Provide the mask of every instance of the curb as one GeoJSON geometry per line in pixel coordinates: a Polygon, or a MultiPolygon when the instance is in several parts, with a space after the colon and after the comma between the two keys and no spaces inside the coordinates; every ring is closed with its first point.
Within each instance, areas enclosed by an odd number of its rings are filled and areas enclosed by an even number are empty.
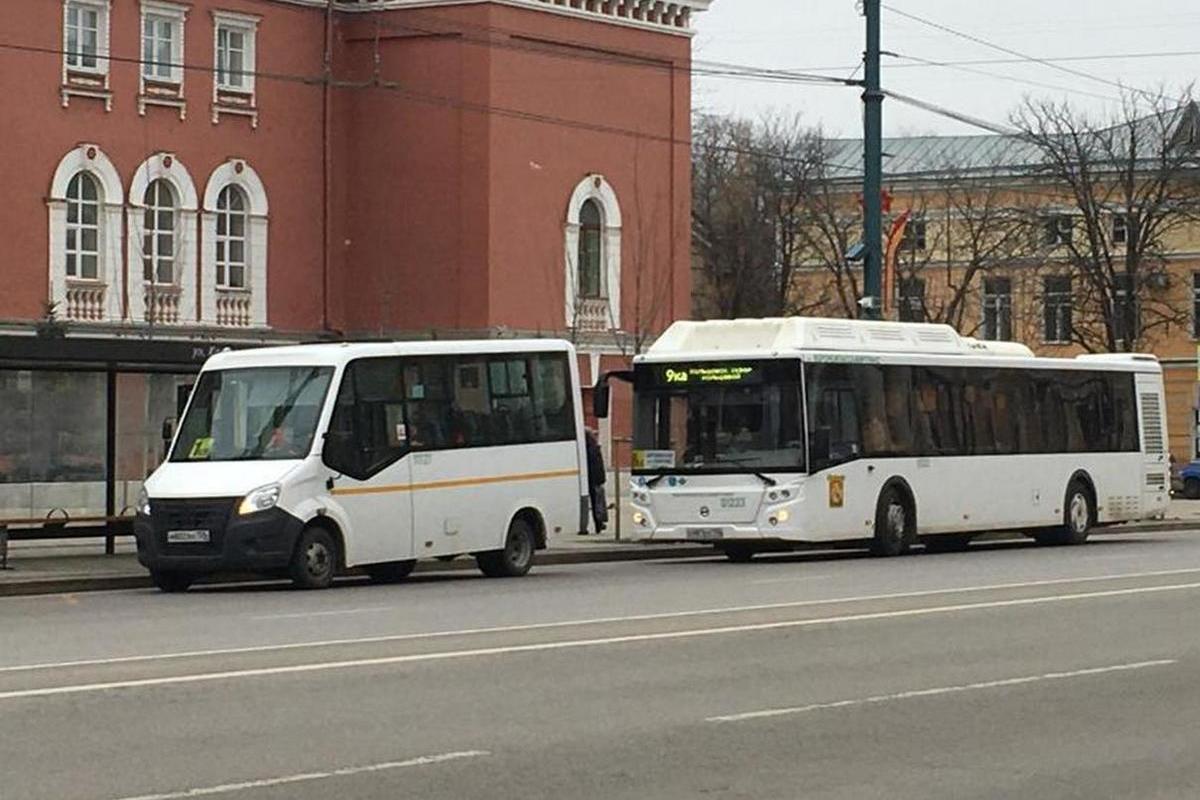
{"type": "MultiPolygon", "coordinates": [[[[641,545],[631,544],[614,547],[597,546],[595,550],[581,552],[550,549],[538,556],[534,565],[546,566],[614,562],[713,557],[717,555],[709,545],[641,545]]],[[[152,584],[147,574],[129,575],[53,577],[26,581],[0,582],[0,597],[26,596],[151,588],[152,584]]],[[[1200,520],[1179,520],[1119,525],[1097,529],[1094,535],[1100,536],[1196,530],[1200,529],[1200,520]]],[[[414,573],[475,570],[475,562],[469,558],[461,558],[448,562],[421,560],[414,573]]],[[[212,581],[204,581],[199,585],[231,585],[264,582],[264,577],[257,575],[228,575],[212,581]]],[[[989,542],[1024,538],[1024,533],[998,532],[984,535],[989,542]]],[[[362,574],[351,571],[347,578],[362,574]]]]}
{"type": "MultiPolygon", "coordinates": [[[[549,550],[537,555],[534,566],[547,566],[628,561],[662,560],[715,556],[713,549],[707,545],[653,546],[626,545],[617,547],[604,547],[597,544],[596,549],[582,552],[549,550]]],[[[152,588],[152,584],[147,573],[125,575],[52,577],[24,581],[0,582],[0,597],[23,596],[152,588]]],[[[469,571],[477,569],[473,558],[464,557],[448,562],[420,560],[413,573],[457,571],[469,571]]],[[[221,576],[214,580],[201,581],[198,585],[231,585],[262,582],[272,580],[259,575],[232,574],[221,576]]],[[[338,579],[339,583],[362,574],[352,569],[347,575],[338,579]]]]}

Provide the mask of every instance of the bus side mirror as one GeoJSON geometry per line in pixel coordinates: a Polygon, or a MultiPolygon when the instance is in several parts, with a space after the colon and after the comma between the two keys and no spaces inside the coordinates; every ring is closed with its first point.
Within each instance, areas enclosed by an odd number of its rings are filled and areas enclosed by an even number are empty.
{"type": "Polygon", "coordinates": [[[608,417],[610,408],[610,387],[605,380],[595,386],[593,390],[593,415],[598,419],[603,419],[608,417]]]}

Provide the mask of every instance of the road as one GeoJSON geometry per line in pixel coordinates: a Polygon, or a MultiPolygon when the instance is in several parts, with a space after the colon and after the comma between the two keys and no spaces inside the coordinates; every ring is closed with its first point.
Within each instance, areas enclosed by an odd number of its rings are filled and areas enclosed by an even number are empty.
{"type": "Polygon", "coordinates": [[[877,560],[850,553],[787,555],[735,566],[720,559],[546,567],[521,580],[487,580],[471,574],[428,574],[396,586],[349,585],[307,594],[272,585],[210,588],[175,596],[142,591],[0,599],[0,796],[6,800],[116,800],[215,797],[233,800],[448,798],[1175,798],[1200,796],[1200,535],[1159,533],[1098,538],[1083,548],[1042,548],[1017,542],[973,547],[971,552],[877,560]]]}

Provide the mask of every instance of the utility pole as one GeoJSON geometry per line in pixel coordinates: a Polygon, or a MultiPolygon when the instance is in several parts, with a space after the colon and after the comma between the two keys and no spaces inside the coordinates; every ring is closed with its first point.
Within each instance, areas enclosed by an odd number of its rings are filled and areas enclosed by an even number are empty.
{"type": "Polygon", "coordinates": [[[864,157],[863,203],[864,215],[864,295],[861,304],[869,318],[879,319],[882,300],[882,106],[884,96],[881,89],[880,72],[881,37],[880,32],[881,0],[863,0],[863,11],[866,21],[866,49],[864,53],[864,157]]]}

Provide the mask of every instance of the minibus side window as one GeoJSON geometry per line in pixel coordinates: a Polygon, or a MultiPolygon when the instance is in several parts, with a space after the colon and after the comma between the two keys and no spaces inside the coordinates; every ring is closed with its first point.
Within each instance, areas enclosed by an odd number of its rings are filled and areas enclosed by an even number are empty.
{"type": "Polygon", "coordinates": [[[336,401],[323,452],[323,459],[329,467],[358,480],[365,480],[396,461],[408,452],[410,443],[404,408],[403,376],[399,359],[391,358],[357,359],[346,368],[336,401]]]}

